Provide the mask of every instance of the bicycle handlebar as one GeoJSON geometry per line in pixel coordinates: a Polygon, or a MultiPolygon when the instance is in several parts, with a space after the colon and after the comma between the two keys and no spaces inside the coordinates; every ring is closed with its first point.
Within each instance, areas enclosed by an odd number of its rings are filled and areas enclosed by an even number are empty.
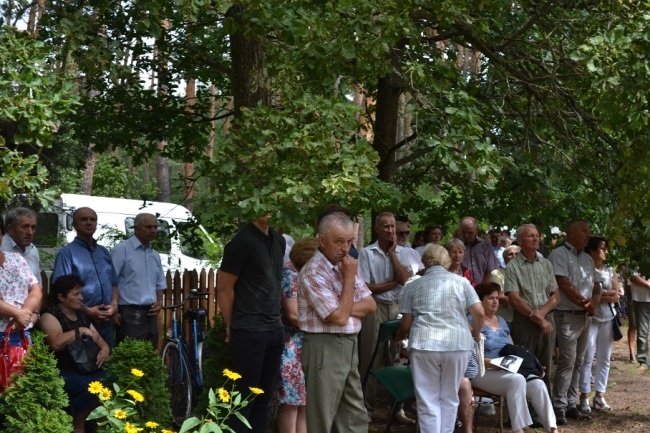
{"type": "Polygon", "coordinates": [[[203,297],[207,297],[212,293],[208,292],[199,292],[195,289],[191,289],[189,295],[179,304],[163,306],[161,308],[165,310],[172,309],[177,309],[185,305],[185,303],[191,300],[200,299],[203,297]]]}

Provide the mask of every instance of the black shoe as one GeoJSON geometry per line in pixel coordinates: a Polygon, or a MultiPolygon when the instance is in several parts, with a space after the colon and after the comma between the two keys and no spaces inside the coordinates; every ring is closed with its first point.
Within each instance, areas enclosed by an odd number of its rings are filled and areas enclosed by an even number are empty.
{"type": "MultiPolygon", "coordinates": [[[[530,425],[530,429],[531,428],[535,429],[543,427],[543,425],[541,422],[541,421],[533,419],[533,424],[530,425]]],[[[557,420],[557,417],[556,418],[557,420]]],[[[558,423],[559,425],[559,422],[558,423]]]]}
{"type": "Polygon", "coordinates": [[[581,412],[575,406],[568,409],[567,408],[566,415],[567,417],[578,420],[589,420],[591,419],[591,415],[581,412]]]}
{"type": "Polygon", "coordinates": [[[556,422],[558,426],[567,424],[567,420],[565,415],[565,411],[561,409],[555,409],[556,422]]]}

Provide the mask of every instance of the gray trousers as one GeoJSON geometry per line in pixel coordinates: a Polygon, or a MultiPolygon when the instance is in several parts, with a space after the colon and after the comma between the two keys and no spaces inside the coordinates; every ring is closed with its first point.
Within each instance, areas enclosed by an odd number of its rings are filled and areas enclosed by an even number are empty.
{"type": "Polygon", "coordinates": [[[650,326],[650,302],[642,302],[634,301],[633,304],[637,330],[637,361],[642,365],[648,366],[648,333],[650,326]]]}
{"type": "Polygon", "coordinates": [[[511,334],[514,344],[525,347],[532,351],[545,369],[545,375],[543,380],[547,387],[547,390],[550,394],[550,380],[553,364],[552,360],[555,349],[556,336],[554,314],[550,314],[545,318],[553,325],[554,329],[549,335],[543,335],[541,328],[526,317],[514,311],[514,314],[511,329],[511,334]]]}
{"type": "Polygon", "coordinates": [[[569,312],[555,310],[556,331],[558,346],[560,352],[554,380],[553,395],[553,405],[555,409],[564,411],[577,405],[580,373],[587,345],[591,318],[586,314],[573,314],[569,312]]]}
{"type": "Polygon", "coordinates": [[[358,351],[356,335],[329,334],[319,333],[304,333],[302,356],[302,364],[305,376],[306,392],[307,396],[306,409],[307,432],[312,433],[368,433],[368,419],[362,396],[360,377],[358,370],[358,351]]]}

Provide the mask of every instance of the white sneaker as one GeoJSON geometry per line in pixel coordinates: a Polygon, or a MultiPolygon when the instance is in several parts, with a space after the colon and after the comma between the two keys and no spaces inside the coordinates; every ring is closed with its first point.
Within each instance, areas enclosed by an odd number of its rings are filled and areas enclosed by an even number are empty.
{"type": "Polygon", "coordinates": [[[395,418],[398,423],[403,425],[406,424],[414,424],[417,422],[416,421],[408,417],[405,413],[403,409],[396,413],[395,418]]]}

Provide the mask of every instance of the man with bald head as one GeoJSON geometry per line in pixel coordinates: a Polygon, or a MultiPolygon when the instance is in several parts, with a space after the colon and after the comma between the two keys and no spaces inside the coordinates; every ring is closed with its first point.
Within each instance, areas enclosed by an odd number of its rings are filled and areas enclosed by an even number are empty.
{"type": "Polygon", "coordinates": [[[162,306],[162,300],[163,292],[167,287],[159,253],[151,245],[157,235],[158,222],[155,215],[147,213],[141,213],[135,216],[134,225],[134,235],[128,239],[115,246],[111,252],[112,262],[118,277],[118,312],[114,321],[117,326],[116,344],[118,344],[127,337],[151,342],[154,348],[158,348],[158,323],[157,318],[162,306]]]}
{"type": "Polygon", "coordinates": [[[89,207],[83,207],[74,211],[72,224],[77,233],[75,239],[60,250],[56,257],[52,280],[53,284],[61,275],[76,275],[84,282],[82,311],[89,317],[100,334],[110,347],[114,347],[114,329],[112,319],[117,312],[118,306],[118,279],[112,263],[111,256],[107,249],[97,243],[93,236],[97,227],[97,213],[89,207]]]}
{"type": "Polygon", "coordinates": [[[470,269],[471,275],[474,282],[479,283],[487,283],[491,282],[491,274],[493,270],[497,269],[499,265],[491,247],[490,243],[477,236],[478,232],[478,227],[476,219],[470,216],[462,218],[459,224],[462,238],[466,248],[462,264],[470,269]]]}

